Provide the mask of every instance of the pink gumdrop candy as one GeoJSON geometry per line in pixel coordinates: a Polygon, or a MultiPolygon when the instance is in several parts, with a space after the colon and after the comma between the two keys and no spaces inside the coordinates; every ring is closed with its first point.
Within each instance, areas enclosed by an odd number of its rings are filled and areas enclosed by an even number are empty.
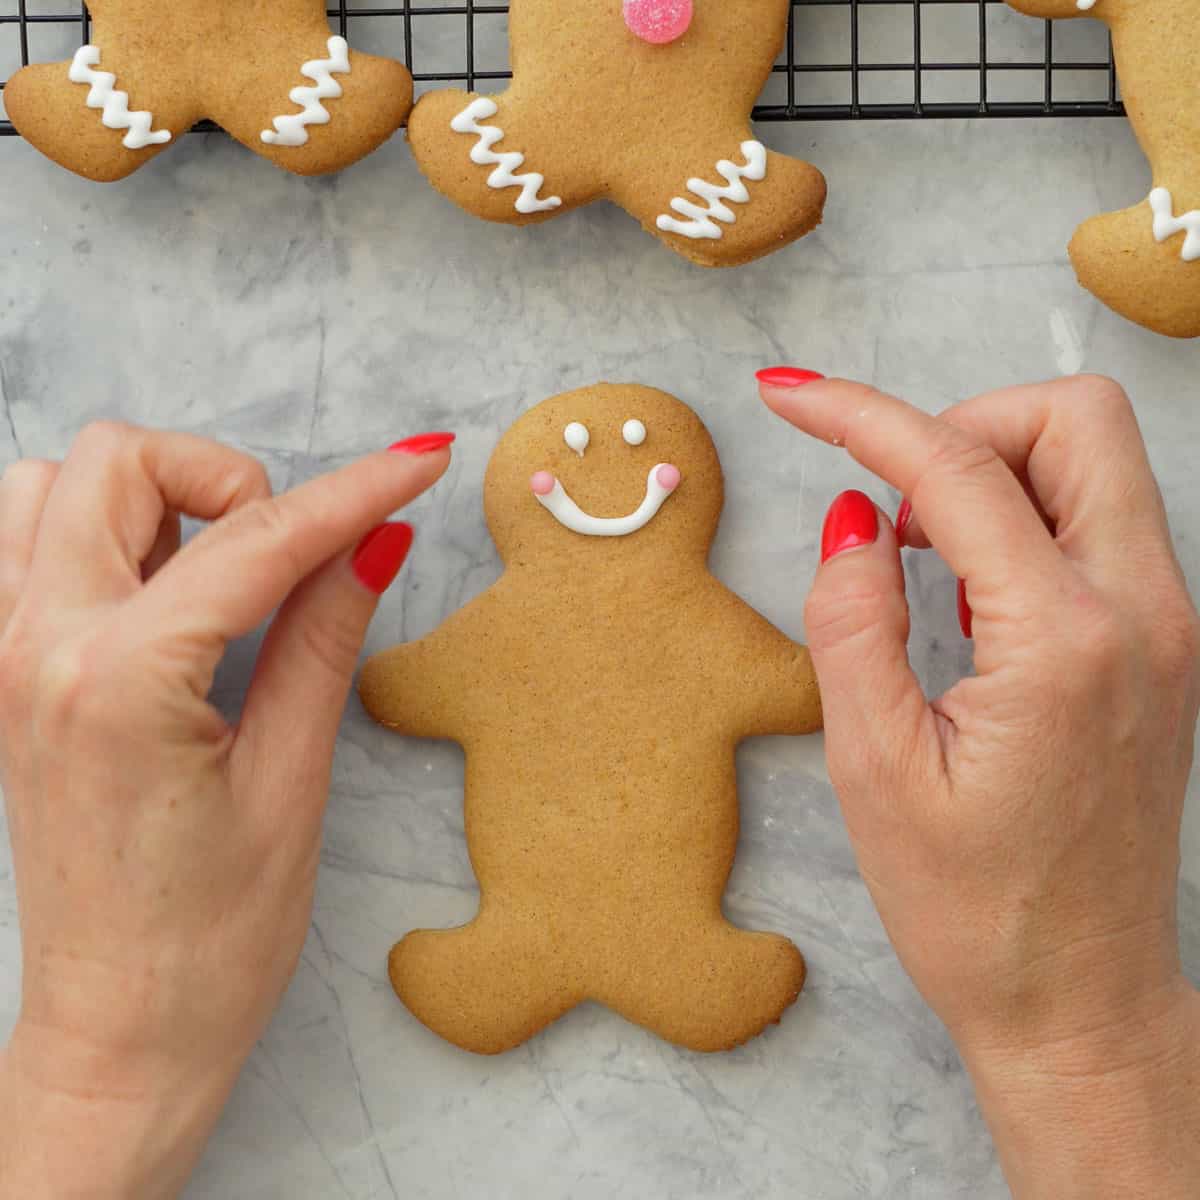
{"type": "Polygon", "coordinates": [[[556,480],[553,475],[545,471],[539,471],[533,475],[530,482],[532,490],[537,496],[547,496],[554,490],[556,480]]]}
{"type": "Polygon", "coordinates": [[[664,464],[659,467],[656,473],[656,479],[660,486],[670,493],[677,488],[681,480],[681,474],[676,466],[669,464],[664,464]]]}
{"type": "Polygon", "coordinates": [[[624,18],[628,29],[640,39],[653,45],[663,45],[676,41],[689,30],[694,14],[693,0],[624,0],[624,18]]]}

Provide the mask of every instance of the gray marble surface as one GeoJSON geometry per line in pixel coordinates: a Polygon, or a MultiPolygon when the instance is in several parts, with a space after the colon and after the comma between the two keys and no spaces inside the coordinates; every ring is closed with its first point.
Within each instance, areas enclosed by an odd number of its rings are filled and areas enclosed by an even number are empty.
{"type": "MultiPolygon", "coordinates": [[[[1200,589],[1198,351],[1125,325],[1076,287],[1063,247],[1080,218],[1145,195],[1148,172],[1124,122],[773,126],[763,139],[820,163],[832,183],[827,223],[803,244],[734,273],[704,273],[669,254],[617,210],[601,205],[528,232],[478,225],[423,187],[401,139],[341,178],[307,183],[283,175],[217,136],[191,138],[122,187],[96,188],[56,170],[17,140],[0,142],[0,460],[60,453],[86,419],[107,415],[215,435],[261,454],[281,488],[408,433],[447,426],[461,435],[450,476],[415,509],[419,546],[371,630],[370,649],[420,635],[492,581],[499,568],[480,513],[481,472],[499,432],[525,407],[561,389],[609,378],[662,385],[697,407],[716,437],[730,484],[714,565],[721,577],[796,637],[825,506],[839,489],[858,484],[887,505],[896,498],[837,452],[779,428],[755,401],[753,370],[779,360],[862,378],[935,409],[976,390],[1083,369],[1113,373],[1134,394],[1190,580],[1200,589]]],[[[818,739],[761,739],[740,752],[744,836],[728,899],[735,919],[787,931],[809,956],[811,981],[780,1027],[738,1052],[708,1058],[674,1050],[595,1006],[579,1009],[530,1044],[496,1060],[473,1058],[437,1041],[396,1002],[383,970],[388,947],[410,926],[455,924],[471,915],[476,899],[461,830],[462,759],[456,748],[402,740],[375,728],[352,700],[338,747],[316,908],[300,971],[241,1083],[189,1192],[189,1197],[647,1200],[886,1197],[890,1200],[997,1200],[1007,1194],[954,1050],[897,965],[852,861],[818,739]]],[[[932,557],[908,558],[915,660],[931,692],[968,669],[968,650],[955,631],[952,579],[932,557]]],[[[1185,833],[1183,924],[1189,970],[1200,977],[1200,782],[1194,780],[1185,833]]],[[[19,942],[9,861],[0,838],[0,1036],[16,1014],[19,942]]],[[[254,653],[250,644],[232,652],[218,688],[235,705],[254,653]]]]}

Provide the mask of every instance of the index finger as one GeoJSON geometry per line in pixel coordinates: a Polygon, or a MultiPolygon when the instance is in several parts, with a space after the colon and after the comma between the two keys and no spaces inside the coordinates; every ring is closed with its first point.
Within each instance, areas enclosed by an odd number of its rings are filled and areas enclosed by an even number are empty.
{"type": "Polygon", "coordinates": [[[978,601],[992,595],[1030,595],[1042,602],[1064,585],[1065,561],[1014,474],[988,443],[947,422],[865,385],[841,380],[816,380],[800,386],[781,386],[760,382],[760,394],[773,411],[799,428],[831,444],[844,447],[860,463],[908,497],[925,530],[954,572],[968,583],[977,617],[984,615],[978,601]]]}
{"type": "Polygon", "coordinates": [[[308,482],[280,496],[247,505],[202,532],[170,560],[134,599],[142,608],[137,620],[149,628],[164,628],[194,634],[222,645],[257,628],[286,598],[302,580],[437,482],[449,464],[449,434],[436,448],[414,451],[402,443],[308,482]]]}

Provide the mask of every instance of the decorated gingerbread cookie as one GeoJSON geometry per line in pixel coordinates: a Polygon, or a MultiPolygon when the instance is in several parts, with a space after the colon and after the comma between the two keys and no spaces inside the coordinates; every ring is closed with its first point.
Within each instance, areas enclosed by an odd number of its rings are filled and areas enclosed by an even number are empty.
{"type": "Polygon", "coordinates": [[[734,747],[754,734],[811,732],[821,726],[820,700],[808,655],[720,583],[705,565],[724,498],[721,467],[711,439],[696,414],[671,396],[645,387],[602,385],[558,396],[530,410],[503,436],[487,470],[484,507],[506,567],[498,583],[424,639],[371,658],[359,681],[362,700],[375,719],[403,734],[457,740],[466,751],[466,837],[481,891],[478,916],[461,929],[410,932],[391,952],[390,977],[399,996],[425,1025],[463,1049],[494,1054],[516,1046],[582,1000],[596,1000],[674,1043],[708,1052],[738,1045],[776,1021],[798,995],[806,973],[802,957],[787,938],[734,927],[722,913],[722,896],[739,836],[734,747]]]}
{"type": "Polygon", "coordinates": [[[1124,99],[1132,124],[1153,168],[1153,186],[1146,200],[1125,210],[1089,219],[1076,232],[1069,251],[1080,282],[1117,313],[1158,332],[1177,337],[1200,337],[1200,105],[1197,101],[1197,76],[1200,65],[1200,0],[1009,0],[1015,9],[1042,18],[1093,17],[1105,21],[1111,30],[1124,99]]]}
{"type": "Polygon", "coordinates": [[[330,32],[324,0],[207,0],[201,4],[170,0],[87,0],[91,15],[90,40],[70,62],[32,65],[18,72],[4,89],[5,106],[14,125],[37,148],[63,166],[91,180],[114,181],[130,175],[204,117],[211,118],[249,148],[295,174],[314,175],[343,169],[379,146],[405,121],[412,103],[412,80],[402,63],[352,52],[345,39],[330,32]]]}
{"type": "Polygon", "coordinates": [[[823,175],[808,163],[769,152],[750,130],[749,116],[784,42],[790,0],[512,0],[510,23],[513,82],[494,98],[444,90],[424,96],[414,111],[408,135],[419,164],[438,190],[467,210],[488,220],[518,224],[535,223],[603,197],[614,200],[678,253],[704,266],[736,266],[777,249],[812,230],[820,221],[826,192],[823,175]]]}

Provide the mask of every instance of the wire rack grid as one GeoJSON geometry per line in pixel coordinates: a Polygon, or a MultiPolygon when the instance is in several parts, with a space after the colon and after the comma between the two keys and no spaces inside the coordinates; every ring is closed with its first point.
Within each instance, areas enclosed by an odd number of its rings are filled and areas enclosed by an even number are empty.
{"type": "MultiPolygon", "coordinates": [[[[785,49],[754,112],[758,121],[939,118],[1120,116],[1124,115],[1109,37],[1096,21],[1049,22],[1023,17],[1000,0],[793,0],[785,49]]],[[[339,0],[328,8],[332,24],[358,48],[403,59],[413,72],[419,91],[450,85],[483,91],[498,90],[510,76],[507,49],[507,4],[465,0],[455,5],[413,0],[386,7],[367,0],[339,0]]],[[[60,0],[0,0],[0,135],[16,133],[3,110],[3,84],[22,64],[66,58],[90,36],[87,8],[60,0]]]]}

